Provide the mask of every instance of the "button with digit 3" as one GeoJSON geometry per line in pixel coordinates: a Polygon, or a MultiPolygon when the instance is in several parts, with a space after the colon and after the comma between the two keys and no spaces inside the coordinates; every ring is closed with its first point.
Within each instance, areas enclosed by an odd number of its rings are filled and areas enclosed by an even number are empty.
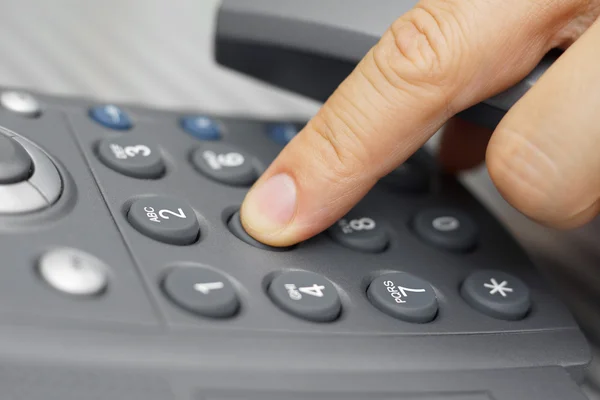
{"type": "Polygon", "coordinates": [[[99,143],[97,151],[99,159],[108,167],[122,174],[132,177],[142,179],[155,179],[161,177],[165,170],[165,164],[157,147],[149,143],[145,140],[130,136],[115,138],[105,138],[99,143]]]}
{"type": "Polygon", "coordinates": [[[163,242],[178,245],[188,245],[193,243],[198,239],[200,228],[195,212],[186,202],[174,198],[162,196],[151,196],[138,199],[133,202],[127,214],[128,221],[137,230],[143,234],[153,239],[163,242]]]}
{"type": "Polygon", "coordinates": [[[435,292],[429,283],[421,279],[407,273],[399,272],[385,274],[374,279],[368,287],[367,292],[368,297],[375,307],[391,316],[408,322],[421,323],[429,322],[435,318],[438,310],[438,304],[435,292]]]}
{"type": "Polygon", "coordinates": [[[335,286],[326,278],[316,273],[305,271],[292,271],[282,273],[273,279],[268,288],[268,293],[272,301],[283,310],[295,316],[315,322],[329,322],[337,319],[341,311],[341,302],[335,286]]]}
{"type": "Polygon", "coordinates": [[[258,170],[255,159],[243,151],[223,143],[208,143],[203,145],[194,152],[192,157],[192,161],[195,167],[203,174],[212,179],[229,185],[248,186],[252,184],[258,177],[258,170]]]}
{"type": "Polygon", "coordinates": [[[385,250],[389,242],[388,234],[380,221],[368,216],[370,213],[362,213],[356,210],[352,210],[343,218],[338,221],[331,227],[328,230],[329,235],[340,244],[349,248],[365,252],[376,253],[385,250]]]}
{"type": "Polygon", "coordinates": [[[478,231],[475,223],[470,216],[463,211],[449,208],[436,208],[423,211],[416,215],[413,221],[413,227],[415,232],[425,241],[435,246],[452,251],[467,251],[473,248],[476,244],[478,231]]]}

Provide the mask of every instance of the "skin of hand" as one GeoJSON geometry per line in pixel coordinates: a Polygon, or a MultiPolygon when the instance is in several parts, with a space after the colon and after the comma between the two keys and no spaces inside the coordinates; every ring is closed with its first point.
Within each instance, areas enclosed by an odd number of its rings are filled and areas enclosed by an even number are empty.
{"type": "Polygon", "coordinates": [[[423,0],[410,11],[397,19],[304,128],[285,148],[251,189],[241,207],[241,221],[247,232],[261,242],[274,246],[288,246],[302,241],[324,230],[344,215],[383,177],[403,162],[445,124],[440,157],[443,165],[452,170],[471,168],[485,161],[492,179],[505,199],[527,216],[546,225],[565,229],[578,226],[592,219],[600,209],[600,0],[423,0]],[[552,48],[564,48],[565,52],[511,109],[492,133],[452,116],[514,85],[528,74],[552,48]]]}

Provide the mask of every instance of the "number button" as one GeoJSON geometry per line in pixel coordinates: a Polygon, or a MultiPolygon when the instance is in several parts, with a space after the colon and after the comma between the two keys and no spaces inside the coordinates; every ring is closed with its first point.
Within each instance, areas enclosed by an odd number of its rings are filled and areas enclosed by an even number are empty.
{"type": "Polygon", "coordinates": [[[268,293],[272,301],[279,307],[285,311],[295,316],[312,321],[319,322],[328,322],[337,319],[341,311],[341,302],[335,286],[326,278],[316,273],[305,271],[293,271],[282,273],[273,279],[268,288],[268,293]]]}
{"type": "Polygon", "coordinates": [[[389,240],[386,230],[382,227],[380,222],[373,218],[368,216],[370,214],[353,210],[347,215],[335,223],[328,231],[330,236],[339,243],[347,247],[360,251],[374,253],[381,252],[387,247],[389,240]]]}
{"type": "Polygon", "coordinates": [[[433,208],[421,212],[417,214],[413,221],[413,227],[415,232],[426,242],[449,251],[463,252],[472,249],[475,245],[477,241],[478,231],[475,223],[470,216],[460,210],[448,208],[433,208]]]}
{"type": "Polygon", "coordinates": [[[192,157],[192,161],[197,170],[212,179],[225,184],[240,186],[249,186],[257,179],[258,175],[257,161],[253,157],[242,151],[229,145],[221,143],[207,143],[196,150],[192,157]]]}
{"type": "Polygon", "coordinates": [[[131,136],[116,138],[107,138],[101,141],[98,147],[98,157],[106,166],[124,175],[135,178],[144,179],[155,179],[159,178],[164,174],[165,168],[165,164],[157,147],[148,143],[144,140],[131,136]]]}
{"type": "Polygon", "coordinates": [[[188,245],[195,242],[198,238],[199,234],[199,224],[193,209],[185,202],[174,198],[159,196],[153,196],[136,200],[131,206],[127,214],[128,221],[137,230],[143,234],[153,239],[170,244],[181,245],[188,245]]]}

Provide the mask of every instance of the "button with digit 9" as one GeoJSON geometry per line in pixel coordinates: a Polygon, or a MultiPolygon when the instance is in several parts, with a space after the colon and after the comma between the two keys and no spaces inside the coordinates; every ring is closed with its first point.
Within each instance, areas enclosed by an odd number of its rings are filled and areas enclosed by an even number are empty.
{"type": "Polygon", "coordinates": [[[352,249],[365,252],[376,253],[385,250],[389,241],[388,235],[380,221],[373,217],[369,216],[369,212],[361,212],[357,210],[353,210],[343,218],[338,221],[331,227],[328,230],[329,235],[336,241],[342,245],[352,249]]]}

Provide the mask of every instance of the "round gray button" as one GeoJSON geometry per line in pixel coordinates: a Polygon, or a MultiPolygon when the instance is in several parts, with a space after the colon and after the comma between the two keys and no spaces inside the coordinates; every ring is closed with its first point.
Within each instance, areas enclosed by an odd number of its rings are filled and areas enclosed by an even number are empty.
{"type": "Polygon", "coordinates": [[[478,231],[475,223],[470,216],[459,210],[448,208],[437,208],[425,210],[421,212],[414,218],[413,227],[416,233],[425,241],[435,246],[452,251],[467,251],[473,248],[476,244],[478,231]]]}
{"type": "Polygon", "coordinates": [[[163,282],[163,288],[168,297],[179,306],[189,311],[203,316],[219,318],[231,317],[236,313],[239,308],[239,301],[235,289],[228,279],[222,274],[211,269],[200,267],[187,266],[185,267],[177,267],[170,271],[163,282]]]}
{"type": "Polygon", "coordinates": [[[353,209],[343,218],[338,221],[327,230],[330,236],[339,243],[349,248],[365,252],[376,253],[385,250],[389,242],[388,234],[379,220],[370,216],[368,212],[362,213],[353,209]]]}
{"type": "Polygon", "coordinates": [[[197,241],[199,234],[199,223],[193,209],[184,201],[169,197],[161,196],[151,196],[136,200],[131,206],[127,214],[128,220],[133,227],[145,235],[159,241],[177,245],[187,245],[197,241]]]}
{"type": "Polygon", "coordinates": [[[31,175],[33,168],[33,164],[31,158],[25,149],[17,142],[11,138],[0,133],[0,184],[10,184],[26,180],[31,175]]]}
{"type": "Polygon", "coordinates": [[[501,271],[489,270],[481,270],[470,275],[463,283],[461,287],[461,293],[464,299],[474,308],[492,317],[507,320],[518,320],[523,318],[528,312],[531,306],[530,293],[526,285],[519,279],[511,275],[501,271]]]}
{"type": "Polygon", "coordinates": [[[86,296],[96,295],[104,291],[108,283],[108,267],[101,261],[97,258],[89,254],[79,250],[67,248],[64,248],[51,251],[43,255],[39,261],[38,268],[40,274],[44,281],[57,290],[68,294],[86,296]]]}
{"type": "Polygon", "coordinates": [[[38,101],[31,95],[27,93],[18,91],[9,91],[1,93],[0,97],[0,104],[6,109],[24,116],[30,117],[34,117],[40,114],[41,110],[41,107],[38,101]]]}
{"type": "Polygon", "coordinates": [[[272,301],[283,310],[295,316],[312,321],[319,322],[328,322],[337,319],[341,311],[341,302],[335,286],[331,282],[321,275],[312,272],[304,271],[293,271],[282,273],[273,279],[268,288],[268,293],[272,301]]]}
{"type": "Polygon", "coordinates": [[[240,214],[238,210],[228,221],[228,227],[232,234],[244,242],[250,245],[264,250],[279,251],[285,251],[290,249],[292,247],[275,247],[264,244],[258,241],[251,236],[245,231],[243,227],[240,218],[240,214]]]}
{"type": "Polygon", "coordinates": [[[165,170],[165,164],[161,156],[158,148],[142,139],[139,139],[133,136],[125,136],[117,138],[106,138],[99,143],[98,150],[98,156],[102,162],[110,168],[118,172],[131,177],[143,179],[155,179],[161,177],[165,170]]]}
{"type": "Polygon", "coordinates": [[[229,145],[222,143],[206,143],[196,150],[192,157],[192,161],[195,167],[202,173],[210,178],[225,184],[243,186],[249,186],[257,179],[258,175],[257,167],[254,158],[242,151],[229,145]]]}
{"type": "Polygon", "coordinates": [[[391,316],[408,322],[423,323],[432,321],[436,316],[438,309],[438,304],[436,295],[434,290],[428,282],[407,273],[399,272],[385,274],[374,279],[369,286],[367,290],[368,297],[375,307],[391,316]]]}

